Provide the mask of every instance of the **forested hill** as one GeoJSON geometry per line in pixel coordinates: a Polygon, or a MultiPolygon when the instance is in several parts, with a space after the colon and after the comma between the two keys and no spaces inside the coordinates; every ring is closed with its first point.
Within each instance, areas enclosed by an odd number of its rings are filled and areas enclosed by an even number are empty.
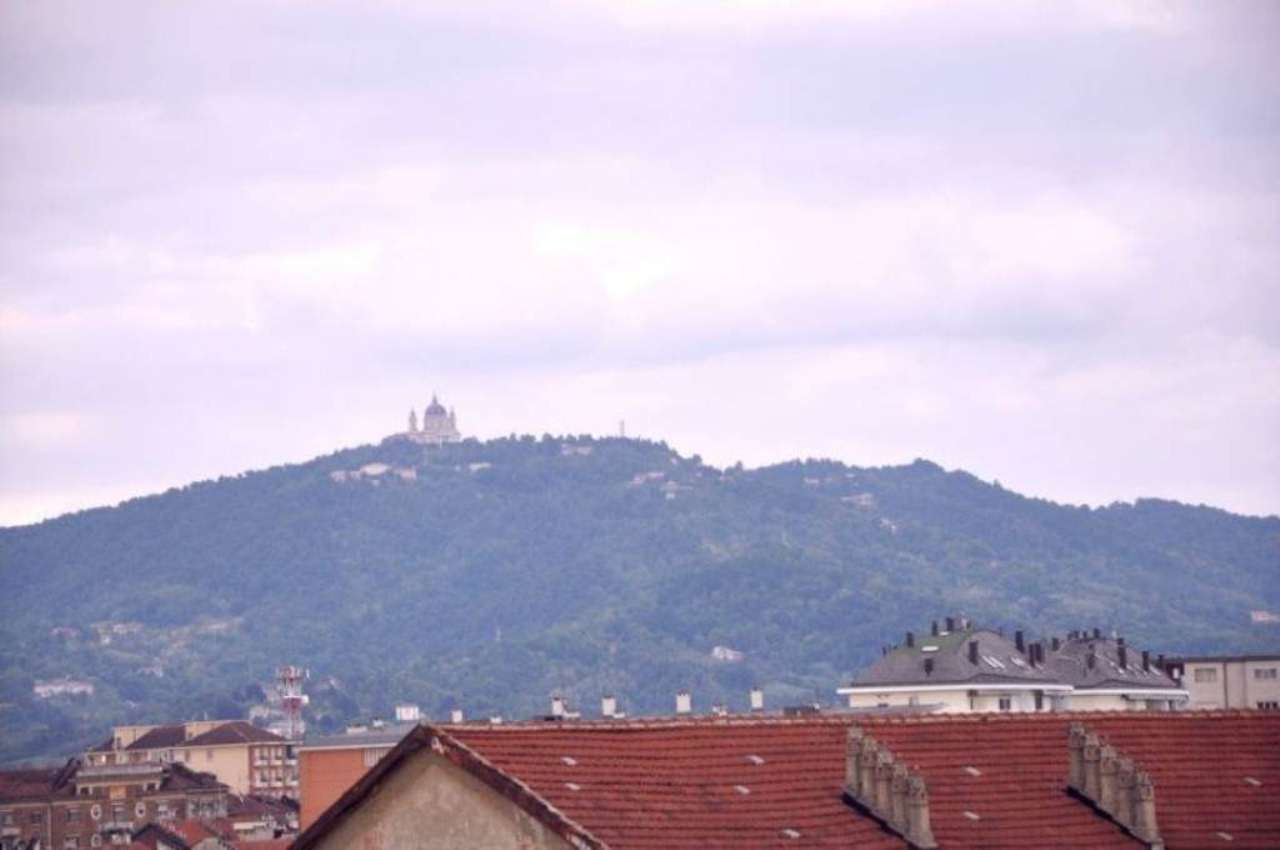
{"type": "Polygon", "coordinates": [[[521,716],[544,710],[549,693],[563,691],[591,713],[603,691],[615,692],[630,712],[669,711],[673,692],[689,687],[701,709],[717,699],[739,706],[752,683],[763,683],[771,703],[834,699],[834,689],[903,631],[950,612],[1033,631],[1119,627],[1131,640],[1164,652],[1280,649],[1280,627],[1251,623],[1250,611],[1280,611],[1280,521],[1155,500],[1091,510],[1032,499],[922,460],[900,467],[858,468],[821,460],[721,471],[655,443],[623,439],[524,437],[427,449],[399,440],[339,452],[310,462],[225,478],[25,527],[0,530],[0,762],[66,752],[106,734],[109,723],[244,714],[280,662],[298,663],[312,670],[313,728],[331,728],[357,716],[386,715],[396,700],[413,700],[438,717],[457,704],[469,713],[521,716]],[[94,695],[36,697],[32,684],[62,677],[88,680],[94,695]],[[711,658],[716,645],[744,653],[738,662],[711,658]]]}

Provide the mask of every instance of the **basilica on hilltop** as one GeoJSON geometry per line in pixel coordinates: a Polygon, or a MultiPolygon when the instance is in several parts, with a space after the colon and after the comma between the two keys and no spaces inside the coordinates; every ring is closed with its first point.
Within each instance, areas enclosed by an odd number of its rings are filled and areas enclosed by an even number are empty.
{"type": "Polygon", "coordinates": [[[420,427],[416,411],[412,408],[409,413],[408,430],[402,436],[415,442],[432,445],[438,445],[460,441],[461,435],[457,427],[456,414],[454,410],[448,410],[440,404],[437,397],[433,394],[430,404],[424,409],[420,427]]]}

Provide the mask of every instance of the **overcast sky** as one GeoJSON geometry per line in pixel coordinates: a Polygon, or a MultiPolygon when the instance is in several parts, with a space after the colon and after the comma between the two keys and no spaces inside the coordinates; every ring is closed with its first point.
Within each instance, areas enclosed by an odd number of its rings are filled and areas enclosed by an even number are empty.
{"type": "Polygon", "coordinates": [[[1280,3],[784,2],[780,0],[604,0],[573,2],[7,2],[0,6],[0,521],[11,525],[382,438],[438,391],[470,435],[616,432],[651,437],[720,465],[825,456],[872,466],[928,458],[1030,494],[1090,505],[1154,495],[1260,514],[1280,511],[1280,3]]]}

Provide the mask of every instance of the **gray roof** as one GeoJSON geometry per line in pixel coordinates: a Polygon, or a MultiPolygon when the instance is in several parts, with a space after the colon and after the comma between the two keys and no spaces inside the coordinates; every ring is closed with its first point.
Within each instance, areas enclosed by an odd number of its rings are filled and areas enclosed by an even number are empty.
{"type": "Polygon", "coordinates": [[[301,746],[305,749],[327,749],[353,747],[372,747],[388,745],[393,746],[399,742],[419,724],[416,723],[406,723],[402,724],[388,724],[381,727],[371,727],[364,731],[339,733],[334,735],[308,735],[301,746]]]}
{"type": "Polygon", "coordinates": [[[1031,666],[1027,658],[1013,643],[994,631],[967,627],[960,630],[916,638],[913,646],[900,645],[854,677],[852,687],[881,685],[890,686],[1005,683],[1018,684],[1053,684],[1057,681],[1047,670],[1031,666]],[[978,659],[976,664],[970,662],[968,645],[975,640],[978,645],[978,659]]]}
{"type": "Polygon", "coordinates": [[[1141,652],[1126,646],[1126,665],[1120,666],[1120,649],[1122,645],[1117,639],[1101,637],[1078,637],[1065,640],[1058,650],[1047,653],[1046,666],[1060,681],[1073,686],[1078,690],[1120,688],[1163,689],[1180,690],[1177,682],[1150,663],[1149,669],[1143,669],[1141,652]]]}

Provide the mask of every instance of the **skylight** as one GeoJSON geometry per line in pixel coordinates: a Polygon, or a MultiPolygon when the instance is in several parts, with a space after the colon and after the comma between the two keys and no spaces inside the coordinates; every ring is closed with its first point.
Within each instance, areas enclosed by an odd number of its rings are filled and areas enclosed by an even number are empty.
{"type": "Polygon", "coordinates": [[[936,652],[939,650],[939,646],[931,644],[921,645],[921,651],[926,653],[931,652],[936,652]]]}
{"type": "Polygon", "coordinates": [[[793,839],[797,839],[801,837],[801,833],[799,831],[792,828],[786,828],[781,830],[781,834],[785,837],[793,839]]]}
{"type": "Polygon", "coordinates": [[[968,819],[974,821],[980,820],[980,816],[976,812],[965,810],[962,814],[968,819]]]}
{"type": "Polygon", "coordinates": [[[570,790],[575,792],[581,790],[581,786],[579,784],[572,782],[566,782],[565,787],[570,790]]]}
{"type": "Polygon", "coordinates": [[[753,754],[746,756],[746,760],[750,762],[755,765],[761,765],[765,764],[765,759],[758,755],[753,754]]]}
{"type": "Polygon", "coordinates": [[[973,766],[965,766],[964,771],[972,776],[977,777],[982,775],[980,770],[973,766]]]}
{"type": "Polygon", "coordinates": [[[735,785],[734,789],[738,794],[742,795],[746,795],[750,794],[750,790],[747,786],[743,785],[735,785]]]}
{"type": "Polygon", "coordinates": [[[1254,777],[1250,776],[1246,776],[1244,779],[1245,782],[1250,785],[1256,787],[1260,787],[1263,783],[1258,779],[1254,777]]]}
{"type": "Polygon", "coordinates": [[[576,766],[578,763],[576,759],[570,756],[564,756],[560,759],[565,765],[570,766],[576,766]]]}

